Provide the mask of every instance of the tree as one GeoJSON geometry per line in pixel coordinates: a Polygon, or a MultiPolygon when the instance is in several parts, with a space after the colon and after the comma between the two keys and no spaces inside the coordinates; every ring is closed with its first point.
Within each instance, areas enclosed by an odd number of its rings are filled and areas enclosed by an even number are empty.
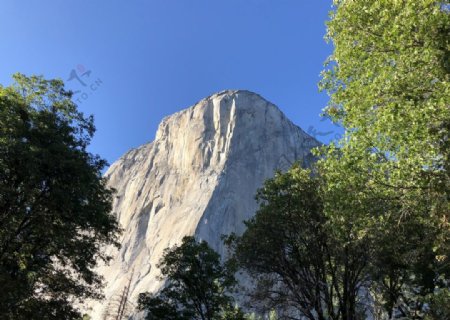
{"type": "Polygon", "coordinates": [[[247,228],[241,237],[233,235],[227,239],[239,266],[255,279],[256,289],[251,295],[255,304],[262,304],[264,313],[272,309],[281,310],[280,318],[321,320],[330,319],[358,319],[357,314],[365,307],[360,304],[359,290],[365,285],[369,255],[369,245],[366,238],[362,237],[357,241],[348,241],[348,234],[339,234],[324,213],[321,180],[319,175],[312,176],[311,171],[296,165],[285,173],[278,172],[273,179],[267,180],[262,188],[258,191],[257,196],[260,206],[254,217],[245,223],[247,228]]]}
{"type": "Polygon", "coordinates": [[[120,293],[112,297],[109,302],[104,311],[102,316],[102,320],[117,320],[128,319],[134,311],[134,307],[129,300],[131,285],[133,279],[134,271],[132,271],[129,280],[120,293]]]}
{"type": "Polygon", "coordinates": [[[65,90],[62,80],[46,80],[41,77],[16,74],[11,87],[0,87],[0,289],[0,318],[5,319],[73,319],[81,317],[73,303],[88,298],[100,298],[101,277],[93,271],[99,260],[107,261],[111,258],[99,249],[104,245],[118,245],[117,240],[119,229],[114,215],[110,212],[112,191],[107,187],[100,174],[106,164],[105,160],[88,152],[87,148],[95,130],[92,117],[85,117],[71,100],[72,93],[65,90]]]}
{"type": "Polygon", "coordinates": [[[197,319],[205,320],[220,319],[243,319],[243,314],[232,307],[232,298],[229,294],[236,282],[234,276],[234,269],[232,265],[222,265],[219,254],[213,251],[205,241],[198,242],[192,237],[183,237],[181,245],[166,249],[159,266],[166,283],[165,287],[157,294],[141,293],[138,301],[139,309],[147,312],[146,319],[186,320],[197,319]]]}
{"type": "Polygon", "coordinates": [[[327,37],[334,43],[334,51],[323,74],[321,88],[330,92],[330,101],[325,113],[334,121],[341,124],[346,130],[344,139],[322,149],[318,169],[326,181],[326,191],[324,201],[325,213],[337,229],[351,224],[355,234],[363,234],[374,240],[374,251],[371,266],[371,282],[372,299],[379,299],[389,317],[423,317],[427,304],[437,288],[448,288],[450,239],[449,216],[450,181],[449,170],[450,86],[449,72],[450,68],[449,39],[450,28],[449,1],[422,0],[412,1],[401,0],[367,1],[335,0],[328,27],[327,37]]]}
{"type": "Polygon", "coordinates": [[[425,318],[425,320],[433,320],[450,319],[450,290],[444,289],[445,290],[440,290],[431,296],[430,302],[429,309],[425,318]]]}

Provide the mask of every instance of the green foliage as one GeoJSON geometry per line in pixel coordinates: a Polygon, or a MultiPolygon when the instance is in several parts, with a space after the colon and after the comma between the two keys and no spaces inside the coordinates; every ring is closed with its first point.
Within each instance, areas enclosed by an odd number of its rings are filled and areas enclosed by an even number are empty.
{"type": "Polygon", "coordinates": [[[276,311],[272,310],[271,310],[269,314],[269,320],[276,320],[278,319],[276,311]]]}
{"type": "Polygon", "coordinates": [[[232,236],[227,239],[227,243],[232,247],[239,266],[252,275],[256,283],[256,290],[251,294],[255,304],[262,304],[264,314],[273,309],[279,310],[287,307],[281,315],[300,319],[300,315],[309,319],[354,319],[359,305],[358,291],[365,279],[365,271],[368,261],[368,243],[365,237],[353,242],[348,241],[348,237],[337,232],[324,213],[322,190],[322,182],[319,176],[311,177],[311,172],[296,165],[285,173],[276,173],[275,177],[266,181],[263,188],[258,191],[257,198],[261,206],[253,218],[246,222],[247,229],[241,237],[232,236]]]}
{"type": "Polygon", "coordinates": [[[365,1],[336,0],[328,27],[327,38],[333,42],[334,51],[323,74],[321,88],[330,92],[330,101],[325,113],[334,121],[343,125],[346,131],[343,140],[321,149],[318,169],[325,181],[324,200],[325,215],[332,223],[336,232],[341,235],[350,234],[350,244],[365,236],[371,239],[370,287],[372,298],[383,307],[389,316],[423,317],[428,298],[439,287],[448,287],[450,238],[449,215],[450,182],[449,169],[450,87],[449,83],[450,57],[449,51],[450,17],[448,9],[449,1],[420,0],[414,1],[399,0],[365,1]]]}
{"type": "Polygon", "coordinates": [[[429,303],[429,309],[425,317],[425,320],[435,320],[450,319],[450,290],[446,289],[442,289],[432,295],[431,295],[429,303]]]}
{"type": "Polygon", "coordinates": [[[441,7],[449,1],[420,0],[416,1],[384,0],[380,1],[335,1],[335,9],[328,24],[328,38],[333,41],[335,48],[327,69],[323,72],[322,88],[330,92],[330,102],[326,112],[333,120],[342,123],[346,130],[346,136],[338,149],[333,145],[323,151],[327,158],[325,162],[331,188],[354,183],[375,189],[387,197],[393,196],[389,191],[402,198],[402,208],[397,219],[409,214],[422,201],[433,201],[429,214],[439,221],[441,225],[447,227],[448,215],[449,163],[450,89],[449,81],[450,59],[449,48],[450,14],[441,7]],[[351,175],[341,183],[346,174],[351,175]]]}
{"type": "Polygon", "coordinates": [[[166,286],[156,295],[142,292],[139,297],[139,309],[147,311],[147,319],[165,319],[169,320],[196,319],[208,320],[217,319],[243,319],[243,315],[240,310],[232,307],[232,297],[228,294],[236,282],[234,276],[235,269],[230,265],[222,265],[218,254],[207,245],[206,241],[198,242],[192,237],[184,237],[181,245],[166,249],[159,265],[163,277],[166,281],[166,286]]]}
{"type": "Polygon", "coordinates": [[[220,320],[250,320],[252,317],[246,314],[237,306],[233,307],[231,305],[227,305],[229,306],[226,306],[217,319],[220,320]]]}
{"type": "Polygon", "coordinates": [[[93,270],[99,259],[106,261],[110,258],[98,248],[104,245],[117,244],[118,225],[111,211],[111,193],[101,176],[101,171],[106,164],[105,160],[89,153],[86,149],[95,130],[92,117],[85,117],[71,100],[71,93],[64,90],[63,82],[59,80],[46,80],[41,77],[27,77],[18,73],[14,77],[15,83],[10,87],[0,87],[0,289],[0,319],[74,319],[82,316],[73,308],[73,302],[79,299],[98,298],[101,279],[93,270]]]}

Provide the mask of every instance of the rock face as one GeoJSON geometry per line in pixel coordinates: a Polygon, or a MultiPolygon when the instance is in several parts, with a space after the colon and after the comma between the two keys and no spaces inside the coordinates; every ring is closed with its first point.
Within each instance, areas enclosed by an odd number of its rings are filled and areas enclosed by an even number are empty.
{"type": "Polygon", "coordinates": [[[285,170],[298,159],[308,165],[312,160],[310,149],[320,144],[286,118],[278,108],[258,95],[247,91],[231,90],[215,94],[186,109],[167,117],[161,122],[154,141],[128,152],[110,167],[106,175],[110,186],[118,190],[113,206],[123,228],[122,246],[109,266],[101,267],[100,271],[107,283],[105,291],[106,301],[91,306],[93,319],[101,319],[108,301],[119,295],[130,280],[130,301],[135,302],[139,293],[148,291],[153,292],[160,288],[158,264],[164,249],[178,243],[186,235],[194,235],[199,239],[205,240],[222,255],[225,250],[220,238],[222,234],[242,233],[244,229],[242,221],[250,218],[258,208],[254,198],[256,191],[268,177],[272,177],[276,169],[285,170]]]}

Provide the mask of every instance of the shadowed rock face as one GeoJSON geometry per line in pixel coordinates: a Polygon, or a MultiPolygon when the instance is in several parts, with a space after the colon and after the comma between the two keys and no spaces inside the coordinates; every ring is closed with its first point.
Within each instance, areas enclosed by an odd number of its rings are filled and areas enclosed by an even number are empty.
{"type": "Polygon", "coordinates": [[[312,160],[310,149],[320,144],[286,118],[278,108],[258,95],[247,91],[229,90],[212,95],[193,106],[163,119],[159,127],[154,141],[128,152],[111,166],[106,174],[110,186],[118,190],[112,207],[124,229],[121,250],[114,252],[114,259],[109,266],[100,268],[100,272],[105,278],[107,284],[105,290],[106,302],[91,305],[94,319],[99,319],[110,298],[120,294],[133,272],[130,290],[130,300],[135,303],[139,292],[155,291],[160,288],[158,264],[164,249],[178,243],[186,235],[194,235],[199,239],[205,240],[219,253],[224,254],[225,250],[220,238],[222,234],[242,233],[244,229],[242,221],[250,218],[258,208],[254,198],[257,188],[261,187],[264,180],[273,176],[275,169],[284,170],[298,160],[308,165],[312,160]]]}

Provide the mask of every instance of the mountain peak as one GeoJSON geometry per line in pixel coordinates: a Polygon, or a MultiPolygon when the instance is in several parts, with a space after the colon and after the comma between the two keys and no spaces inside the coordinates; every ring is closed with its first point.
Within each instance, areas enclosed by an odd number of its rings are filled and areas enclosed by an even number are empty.
{"type": "MultiPolygon", "coordinates": [[[[278,109],[273,103],[271,103],[259,94],[248,90],[240,89],[226,89],[228,90],[223,90],[215,93],[203,99],[199,102],[197,104],[205,100],[221,100],[236,99],[234,100],[241,99],[239,100],[246,99],[249,101],[257,101],[259,100],[278,109]]],[[[250,106],[253,104],[243,104],[250,106]]]]}
{"type": "MultiPolygon", "coordinates": [[[[206,131],[212,126],[211,130],[217,129],[218,122],[223,125],[229,123],[242,125],[244,120],[250,120],[249,125],[254,126],[262,125],[268,121],[281,122],[291,123],[276,105],[268,101],[258,94],[247,90],[224,90],[213,94],[201,100],[192,106],[168,116],[163,119],[156,134],[156,139],[165,134],[170,126],[179,124],[181,120],[186,116],[190,119],[197,118],[202,118],[206,131]]],[[[183,130],[189,128],[179,128],[183,130]]]]}
{"type": "Polygon", "coordinates": [[[253,96],[257,97],[261,99],[265,99],[262,96],[257,93],[248,90],[242,89],[226,89],[221,91],[220,91],[213,94],[206,98],[207,99],[211,97],[230,96],[235,96],[242,95],[253,96]]]}
{"type": "MultiPolygon", "coordinates": [[[[258,207],[254,197],[257,189],[278,169],[285,170],[296,161],[307,163],[313,160],[309,150],[320,144],[287,119],[277,107],[257,94],[246,90],[225,90],[207,97],[190,107],[165,118],[160,124],[154,141],[130,152],[113,164],[107,172],[108,184],[117,191],[113,206],[124,232],[121,241],[122,245],[110,265],[98,270],[108,281],[105,293],[107,301],[111,301],[120,293],[132,274],[130,293],[134,302],[140,292],[155,292],[161,287],[157,265],[165,249],[179,242],[184,236],[189,235],[205,240],[220,254],[224,254],[225,250],[220,235],[233,232],[240,234],[244,229],[243,221],[252,217],[258,207]]],[[[93,305],[93,319],[100,319],[101,305],[93,305]]]]}

